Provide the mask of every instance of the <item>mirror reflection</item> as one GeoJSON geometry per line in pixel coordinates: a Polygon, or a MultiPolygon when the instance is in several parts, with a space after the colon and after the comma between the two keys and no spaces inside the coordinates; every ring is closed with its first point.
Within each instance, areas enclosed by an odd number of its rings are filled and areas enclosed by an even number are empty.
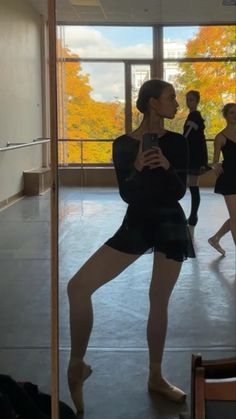
{"type": "MultiPolygon", "coordinates": [[[[213,193],[216,177],[211,165],[214,161],[214,139],[225,128],[225,120],[220,111],[225,103],[236,100],[231,81],[235,77],[235,63],[231,61],[232,52],[224,46],[223,38],[232,39],[234,28],[232,26],[190,26],[170,27],[163,25],[163,56],[160,64],[160,51],[155,51],[159,35],[152,26],[81,25],[79,17],[72,26],[69,18],[66,22],[58,8],[59,180],[60,179],[60,340],[62,348],[60,382],[63,382],[68,373],[69,383],[61,387],[60,395],[76,410],[84,415],[114,418],[122,414],[125,418],[145,410],[145,418],[168,415],[172,417],[186,410],[186,405],[172,404],[175,401],[183,401],[187,393],[187,404],[190,399],[190,371],[191,353],[205,350],[206,357],[222,358],[233,355],[234,325],[227,321],[234,316],[235,298],[231,293],[234,288],[235,269],[231,257],[212,264],[210,261],[219,260],[217,249],[210,247],[208,239],[228,217],[223,197],[213,193]],[[180,202],[187,220],[196,258],[190,258],[184,262],[169,305],[169,324],[163,354],[163,375],[160,374],[160,341],[165,342],[163,314],[167,310],[163,306],[165,287],[160,288],[154,306],[162,307],[161,314],[156,312],[155,329],[159,333],[156,345],[151,344],[149,319],[148,343],[146,342],[147,321],[150,314],[149,289],[152,276],[153,254],[148,253],[137,259],[137,255],[132,259],[128,251],[122,263],[116,250],[116,258],[110,249],[114,247],[108,241],[121,226],[129,202],[120,198],[111,148],[115,139],[125,133],[136,138],[143,114],[135,107],[141,85],[157,75],[175,86],[178,111],[173,119],[165,119],[165,129],[186,135],[190,147],[189,114],[196,111],[202,126],[199,138],[200,150],[191,151],[193,155],[198,154],[196,172],[188,166],[186,191],[180,202]],[[164,395],[164,399],[146,398],[147,380],[153,388],[153,376],[160,376],[161,391],[154,392],[164,395]],[[200,100],[196,100],[195,109],[188,107],[187,92],[200,92],[200,100]],[[148,367],[158,357],[159,370],[148,367]],[[219,278],[226,277],[219,273],[227,269],[228,275],[223,285],[219,278]],[[224,332],[219,332],[217,318],[224,323],[224,332]],[[215,46],[213,40],[217,33],[222,41],[215,46]],[[174,388],[165,383],[162,378],[174,383],[174,388]],[[219,349],[219,340],[228,351],[219,349]],[[209,50],[212,51],[214,62],[209,59],[209,50]],[[207,332],[203,333],[201,325],[204,324],[207,332]],[[104,242],[111,248],[104,250],[104,242]],[[71,311],[69,313],[67,290],[71,311]]],[[[234,254],[234,243],[230,234],[221,239],[228,255],[234,254]]],[[[161,261],[155,264],[154,272],[160,272],[161,261]]],[[[164,271],[165,280],[168,277],[170,262],[164,271]]]]}
{"type": "MultiPolygon", "coordinates": [[[[189,411],[191,399],[191,354],[201,352],[204,359],[224,359],[235,355],[235,141],[235,28],[231,6],[215,5],[204,11],[197,2],[190,9],[188,0],[179,0],[166,10],[163,2],[129,0],[126,5],[114,1],[56,0],[58,133],[59,225],[59,395],[61,419],[68,412],[73,418],[76,411],[85,413],[86,418],[140,418],[168,417],[172,419],[189,411]],[[175,148],[161,149],[162,155],[152,155],[154,167],[161,157],[162,170],[168,170],[170,162],[186,189],[176,204],[184,212],[180,229],[168,228],[162,236],[175,239],[184,232],[188,250],[182,259],[174,262],[173,255],[168,259],[155,242],[136,252],[132,249],[114,247],[114,236],[121,226],[126,241],[124,226],[131,228],[137,218],[132,211],[127,226],[123,220],[131,206],[125,182],[143,171],[142,150],[143,134],[158,133],[158,141],[173,132],[175,138],[187,139],[188,148],[201,123],[201,151],[192,148],[192,166],[186,166],[184,174],[176,164],[179,156],[187,161],[186,155],[175,148]],[[171,90],[176,114],[171,117],[163,107],[162,96],[147,96],[144,107],[137,104],[141,86],[154,78],[163,79],[171,90]],[[141,146],[126,153],[117,162],[114,156],[115,139],[122,137],[141,146]],[[175,262],[181,263],[172,278],[168,277],[175,262]],[[93,256],[93,263],[85,264],[93,256]]],[[[9,407],[9,390],[20,392],[23,401],[33,387],[38,401],[25,407],[33,419],[40,413],[50,416],[51,374],[51,274],[50,233],[52,222],[50,214],[50,131],[48,47],[48,0],[0,0],[1,95],[0,118],[0,407],[15,417],[25,414],[15,405],[9,407]]],[[[156,212],[148,231],[151,236],[158,219],[156,212]]],[[[137,247],[141,235],[135,229],[132,244],[137,247]]],[[[138,182],[138,195],[144,205],[141,188],[138,182]]]]}

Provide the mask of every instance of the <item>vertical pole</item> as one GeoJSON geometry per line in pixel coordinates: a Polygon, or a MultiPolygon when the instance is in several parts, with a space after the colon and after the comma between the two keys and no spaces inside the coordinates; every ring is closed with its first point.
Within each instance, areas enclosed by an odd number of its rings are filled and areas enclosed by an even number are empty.
{"type": "MultiPolygon", "coordinates": [[[[163,79],[164,76],[163,71],[164,71],[163,62],[164,55],[163,54],[164,49],[163,48],[163,27],[162,25],[158,25],[153,27],[153,58],[152,77],[154,78],[163,79]]],[[[162,123],[163,128],[164,127],[164,123],[162,123]]]]}
{"type": "MultiPolygon", "coordinates": [[[[50,127],[49,120],[49,80],[48,57],[48,32],[44,16],[41,16],[41,69],[42,91],[42,138],[49,138],[50,134],[49,131],[50,127]]],[[[50,145],[51,144],[47,143],[42,145],[42,167],[48,167],[50,163],[50,154],[49,149],[50,145]]]]}
{"type": "Polygon", "coordinates": [[[84,149],[83,147],[84,143],[83,139],[81,139],[79,145],[80,143],[80,152],[81,166],[81,170],[80,174],[81,178],[80,181],[81,179],[81,187],[83,187],[85,182],[83,181],[85,180],[84,177],[84,149]]]}
{"type": "Polygon", "coordinates": [[[131,74],[131,64],[126,62],[125,65],[125,132],[129,134],[132,130],[132,96],[131,91],[132,87],[131,74]]]}
{"type": "Polygon", "coordinates": [[[51,403],[51,419],[59,419],[58,397],[59,393],[59,348],[58,315],[58,136],[57,113],[57,99],[56,54],[56,0],[48,0],[48,18],[49,40],[49,69],[50,91],[50,133],[51,141],[50,145],[51,155],[51,396],[52,394],[51,403]]]}
{"type": "Polygon", "coordinates": [[[153,60],[152,77],[155,78],[163,79],[163,27],[162,25],[158,25],[153,27],[153,60]]]}

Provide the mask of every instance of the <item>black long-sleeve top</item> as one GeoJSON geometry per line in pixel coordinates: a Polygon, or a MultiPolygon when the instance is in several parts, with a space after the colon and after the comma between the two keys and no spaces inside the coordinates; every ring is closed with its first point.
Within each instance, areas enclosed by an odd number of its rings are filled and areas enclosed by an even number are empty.
{"type": "Polygon", "coordinates": [[[204,120],[200,112],[196,110],[189,113],[185,122],[184,127],[184,134],[185,136],[189,129],[188,122],[191,121],[197,125],[197,129],[192,128],[187,138],[189,151],[189,165],[191,169],[192,169],[207,165],[208,159],[208,153],[207,148],[204,131],[205,127],[204,120]]]}
{"type": "Polygon", "coordinates": [[[145,168],[140,172],[135,170],[134,164],[139,148],[140,142],[126,134],[116,139],[113,144],[113,160],[119,187],[120,194],[123,200],[130,205],[144,208],[152,206],[156,207],[176,203],[185,195],[186,189],[186,182],[188,159],[188,154],[186,140],[181,134],[168,131],[160,138],[160,147],[163,153],[170,163],[170,169],[166,170],[162,168],[153,169],[145,168]]]}

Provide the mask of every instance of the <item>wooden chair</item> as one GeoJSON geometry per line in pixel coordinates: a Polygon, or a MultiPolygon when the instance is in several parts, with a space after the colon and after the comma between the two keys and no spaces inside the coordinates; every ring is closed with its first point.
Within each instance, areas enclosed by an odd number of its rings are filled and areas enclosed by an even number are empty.
{"type": "Polygon", "coordinates": [[[202,355],[192,355],[192,370],[191,393],[191,419],[236,419],[236,357],[227,359],[207,360],[202,360],[202,355]]]}

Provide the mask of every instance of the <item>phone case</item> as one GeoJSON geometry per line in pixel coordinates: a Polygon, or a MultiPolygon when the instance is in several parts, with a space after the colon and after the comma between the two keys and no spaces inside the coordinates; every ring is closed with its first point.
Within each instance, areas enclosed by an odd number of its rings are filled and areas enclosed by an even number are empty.
{"type": "Polygon", "coordinates": [[[148,150],[152,148],[153,147],[159,147],[159,141],[158,134],[156,133],[147,133],[143,135],[142,146],[142,150],[143,152],[148,150]]]}

